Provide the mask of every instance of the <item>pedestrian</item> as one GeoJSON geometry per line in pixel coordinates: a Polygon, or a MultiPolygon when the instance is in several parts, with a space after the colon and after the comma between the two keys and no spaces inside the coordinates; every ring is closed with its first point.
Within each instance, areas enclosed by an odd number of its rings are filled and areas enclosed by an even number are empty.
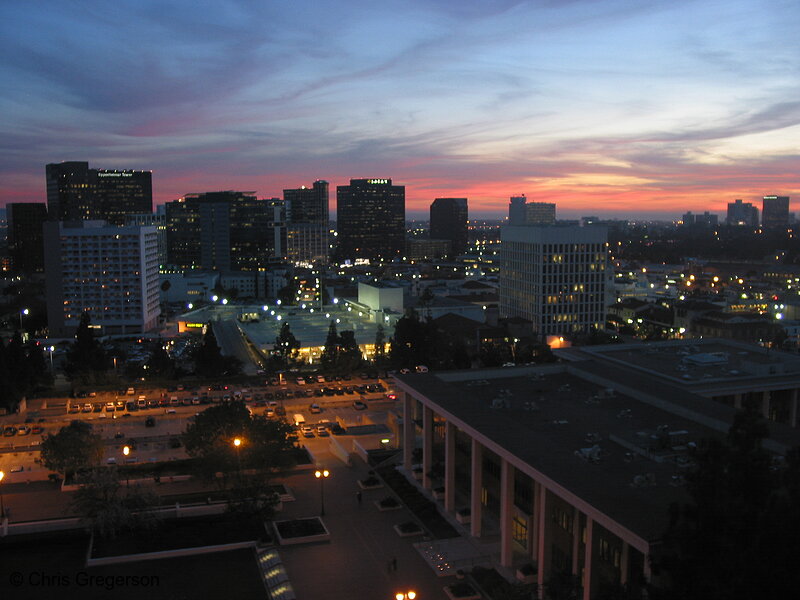
{"type": "Polygon", "coordinates": [[[358,504],[361,505],[362,503],[362,492],[358,490],[356,496],[358,504]]]}
{"type": "Polygon", "coordinates": [[[397,571],[397,561],[396,557],[393,557],[391,561],[391,570],[395,572],[397,571]]]}

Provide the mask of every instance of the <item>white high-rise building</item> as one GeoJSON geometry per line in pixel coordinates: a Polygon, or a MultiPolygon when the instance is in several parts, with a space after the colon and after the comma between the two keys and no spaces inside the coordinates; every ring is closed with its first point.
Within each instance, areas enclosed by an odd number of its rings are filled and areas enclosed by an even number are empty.
{"type": "Polygon", "coordinates": [[[88,311],[93,326],[99,326],[104,334],[142,333],[156,328],[160,314],[159,295],[159,256],[157,228],[153,226],[109,226],[103,221],[82,221],[78,222],[47,222],[44,229],[46,288],[49,328],[51,337],[73,336],[83,312],[88,311]]]}
{"type": "Polygon", "coordinates": [[[521,317],[531,321],[534,332],[545,338],[584,331],[603,327],[605,322],[605,295],[607,260],[607,229],[601,226],[583,227],[571,226],[565,227],[505,226],[501,230],[500,317],[521,317]]]}

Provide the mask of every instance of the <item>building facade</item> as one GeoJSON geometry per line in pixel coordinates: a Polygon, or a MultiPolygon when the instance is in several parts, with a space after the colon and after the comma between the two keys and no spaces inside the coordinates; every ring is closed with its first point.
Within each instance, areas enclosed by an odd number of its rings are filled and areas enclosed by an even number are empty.
{"type": "Polygon", "coordinates": [[[283,202],[279,199],[258,199],[254,192],[223,191],[189,195],[165,205],[167,233],[167,255],[170,266],[188,270],[193,269],[213,270],[225,273],[236,271],[252,271],[262,269],[277,255],[282,257],[285,232],[281,238],[280,230],[284,224],[280,221],[283,202]]]}
{"type": "Polygon", "coordinates": [[[507,226],[501,230],[500,317],[521,317],[532,322],[534,331],[541,336],[560,336],[570,333],[586,332],[604,327],[607,253],[607,231],[603,226],[581,227],[519,227],[507,226]]]}
{"type": "Polygon", "coordinates": [[[283,189],[283,198],[286,204],[287,241],[286,252],[288,260],[297,263],[326,263],[329,255],[329,185],[327,181],[318,180],[310,187],[302,186],[297,189],[283,189]]]}
{"type": "Polygon", "coordinates": [[[8,230],[7,236],[13,271],[19,273],[39,273],[44,271],[43,225],[47,219],[47,206],[43,203],[8,203],[7,208],[8,230]]]}
{"type": "Polygon", "coordinates": [[[47,310],[51,337],[65,337],[73,335],[83,313],[88,312],[94,325],[99,326],[105,334],[141,333],[157,328],[160,313],[158,244],[156,228],[151,226],[116,227],[100,221],[50,222],[45,223],[44,234],[47,310]]]}
{"type": "Polygon", "coordinates": [[[762,225],[765,229],[786,228],[789,224],[789,210],[790,198],[787,196],[764,196],[762,207],[762,225]]]}
{"type": "Polygon", "coordinates": [[[466,251],[468,243],[468,198],[436,198],[430,207],[430,239],[435,240],[448,240],[451,244],[450,255],[460,255],[466,251]]]}
{"type": "Polygon", "coordinates": [[[751,203],[745,203],[740,199],[736,199],[734,203],[728,203],[726,219],[726,224],[736,226],[745,226],[756,227],[759,223],[759,213],[758,208],[751,203]]]}
{"type": "Polygon", "coordinates": [[[337,186],[337,218],[338,252],[340,259],[347,260],[363,259],[372,260],[390,260],[403,254],[405,247],[405,186],[394,186],[391,179],[350,179],[350,186],[337,186]]]}
{"type": "Polygon", "coordinates": [[[72,161],[46,165],[46,182],[48,215],[50,220],[59,221],[84,220],[105,220],[111,225],[125,225],[127,214],[152,213],[152,175],[150,171],[89,169],[88,162],[72,161]]]}

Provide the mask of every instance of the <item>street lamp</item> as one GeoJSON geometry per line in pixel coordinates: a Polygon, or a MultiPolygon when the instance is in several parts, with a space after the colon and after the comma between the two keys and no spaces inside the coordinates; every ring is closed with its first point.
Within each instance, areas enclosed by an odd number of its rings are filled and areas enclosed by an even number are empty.
{"type": "Polygon", "coordinates": [[[20,311],[20,329],[22,332],[23,328],[23,315],[27,316],[30,311],[26,308],[20,311]]]}
{"type": "Polygon", "coordinates": [[[404,593],[402,592],[398,592],[395,596],[396,600],[414,600],[416,597],[416,593],[413,591],[409,591],[404,593]]]}
{"type": "Polygon", "coordinates": [[[320,516],[325,516],[324,499],[324,481],[330,476],[330,472],[326,469],[324,470],[319,470],[315,471],[315,477],[320,480],[321,500],[321,509],[320,516]]]}
{"type": "Polygon", "coordinates": [[[240,447],[243,441],[238,437],[233,439],[233,444],[236,450],[238,470],[240,478],[241,476],[241,468],[240,451],[240,447]]]}
{"type": "MultiPolygon", "coordinates": [[[[0,520],[1,522],[5,515],[5,509],[4,509],[2,492],[0,490],[0,520]]],[[[0,472],[0,482],[1,484],[3,479],[5,475],[5,474],[1,469],[0,472]]]]}
{"type": "MultiPolygon", "coordinates": [[[[130,454],[131,448],[127,445],[125,445],[122,450],[123,455],[127,458],[130,454]]],[[[129,486],[129,473],[126,469],[126,488],[130,487],[129,486]]]]}
{"type": "Polygon", "coordinates": [[[53,353],[55,349],[56,348],[52,345],[46,348],[49,352],[50,364],[50,368],[51,374],[52,376],[54,372],[53,359],[53,353]]]}

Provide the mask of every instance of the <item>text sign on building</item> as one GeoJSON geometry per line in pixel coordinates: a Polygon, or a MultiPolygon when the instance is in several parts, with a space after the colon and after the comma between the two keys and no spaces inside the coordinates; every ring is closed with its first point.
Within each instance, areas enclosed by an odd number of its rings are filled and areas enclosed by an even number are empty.
{"type": "Polygon", "coordinates": [[[386,185],[390,182],[389,181],[388,179],[368,179],[367,182],[368,184],[379,185],[386,185]]]}

